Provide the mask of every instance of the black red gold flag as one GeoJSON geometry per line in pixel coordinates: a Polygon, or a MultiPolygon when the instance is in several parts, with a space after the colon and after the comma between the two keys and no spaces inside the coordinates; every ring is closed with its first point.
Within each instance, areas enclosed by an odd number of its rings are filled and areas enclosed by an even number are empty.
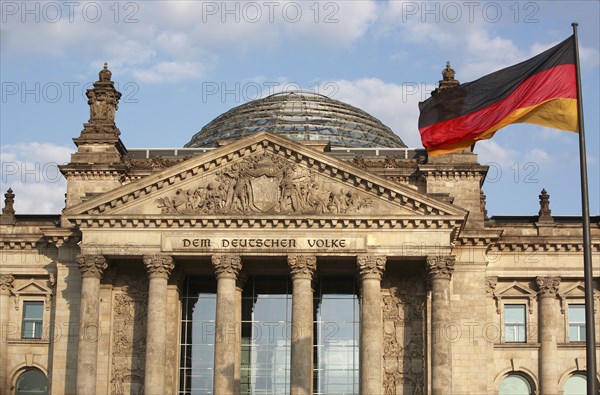
{"type": "Polygon", "coordinates": [[[576,73],[574,35],[563,42],[528,60],[485,76],[477,80],[441,90],[426,101],[420,103],[419,129],[423,145],[430,155],[438,155],[458,151],[470,146],[479,140],[489,139],[501,128],[513,123],[527,123],[578,132],[577,78],[576,73]]]}

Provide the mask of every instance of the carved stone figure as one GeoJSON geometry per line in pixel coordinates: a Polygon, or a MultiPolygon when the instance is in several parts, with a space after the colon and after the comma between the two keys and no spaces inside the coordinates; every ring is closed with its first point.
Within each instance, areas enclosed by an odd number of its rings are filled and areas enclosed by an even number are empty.
{"type": "Polygon", "coordinates": [[[243,159],[243,160],[215,173],[214,180],[210,179],[207,183],[188,189],[179,188],[173,196],[164,196],[155,201],[163,214],[233,214],[270,213],[293,214],[354,213],[369,210],[372,206],[372,199],[350,190],[334,189],[323,182],[317,173],[291,163],[279,156],[266,153],[243,159]]]}

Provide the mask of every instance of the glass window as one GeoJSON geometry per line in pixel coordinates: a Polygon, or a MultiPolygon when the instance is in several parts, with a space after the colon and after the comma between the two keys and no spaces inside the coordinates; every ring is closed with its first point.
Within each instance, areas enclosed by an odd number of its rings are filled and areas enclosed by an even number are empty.
{"type": "Polygon", "coordinates": [[[565,395],[586,395],[587,389],[586,376],[581,374],[576,374],[569,378],[566,382],[564,386],[563,393],[565,395]]]}
{"type": "Polygon", "coordinates": [[[526,331],[525,327],[526,319],[526,306],[523,304],[506,304],[504,307],[504,327],[505,331],[504,336],[505,342],[526,342],[526,331]]]}
{"type": "Polygon", "coordinates": [[[43,310],[44,302],[38,301],[25,301],[23,304],[22,338],[31,339],[41,339],[42,335],[43,315],[43,310]]]}
{"type": "Polygon", "coordinates": [[[214,278],[188,278],[184,284],[182,296],[181,347],[180,380],[180,394],[213,395],[214,353],[215,321],[216,307],[216,283],[214,278]]]}
{"type": "Polygon", "coordinates": [[[48,383],[45,375],[40,371],[36,369],[31,369],[24,372],[18,377],[16,385],[16,395],[41,395],[48,394],[48,383]]]}
{"type": "Polygon", "coordinates": [[[504,378],[500,385],[498,395],[529,395],[533,392],[530,384],[528,380],[524,377],[520,375],[516,374],[511,374],[504,378]]]}
{"type": "Polygon", "coordinates": [[[290,386],[291,316],[292,299],[291,290],[291,283],[289,277],[249,277],[242,294],[241,385],[241,395],[282,395],[289,394],[290,386]]]}
{"type": "Polygon", "coordinates": [[[569,335],[569,342],[583,342],[586,340],[585,323],[585,305],[581,304],[570,304],[568,307],[569,335]]]}
{"type": "Polygon", "coordinates": [[[314,307],[315,311],[314,332],[314,394],[359,394],[359,304],[354,287],[355,281],[353,277],[326,278],[320,278],[319,287],[315,293],[314,307]]]}

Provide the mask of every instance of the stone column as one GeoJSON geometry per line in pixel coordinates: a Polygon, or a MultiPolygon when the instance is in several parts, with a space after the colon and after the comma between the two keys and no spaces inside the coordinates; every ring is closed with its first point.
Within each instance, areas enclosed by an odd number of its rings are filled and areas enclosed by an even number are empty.
{"type": "Polygon", "coordinates": [[[386,261],[386,256],[364,256],[357,256],[357,262],[360,279],[361,305],[360,314],[360,391],[361,395],[383,394],[383,386],[382,382],[383,372],[383,329],[381,283],[382,276],[385,269],[386,261]]]}
{"type": "Polygon", "coordinates": [[[290,379],[291,395],[311,395],[313,384],[313,297],[312,281],[316,269],[316,256],[287,256],[293,283],[292,306],[291,361],[291,375],[290,379]]]}
{"type": "Polygon", "coordinates": [[[536,280],[539,290],[539,323],[538,321],[540,347],[539,358],[540,393],[547,394],[558,394],[558,384],[557,363],[558,359],[557,340],[557,333],[559,326],[557,319],[559,314],[556,297],[561,279],[560,277],[538,277],[536,280]]]}
{"type": "Polygon", "coordinates": [[[431,256],[426,258],[426,267],[429,278],[432,293],[431,310],[431,359],[432,395],[452,393],[451,344],[445,331],[448,327],[451,315],[450,306],[450,281],[454,268],[455,260],[455,256],[431,256]]]}
{"type": "Polygon", "coordinates": [[[1,274],[0,277],[0,388],[8,388],[8,384],[6,381],[8,373],[6,370],[8,365],[7,360],[8,356],[6,350],[7,340],[7,334],[10,326],[14,326],[9,321],[9,310],[10,298],[13,287],[14,277],[9,274],[1,274]]]}
{"type": "MultiPolygon", "coordinates": [[[[235,310],[236,318],[236,349],[235,362],[234,383],[241,383],[241,350],[242,342],[241,344],[242,318],[242,294],[246,279],[243,270],[239,275],[236,281],[236,291],[235,300],[236,312],[235,310]]],[[[236,384],[234,388],[234,395],[240,394],[240,385],[236,384]]]]}
{"type": "Polygon", "coordinates": [[[173,257],[164,255],[143,256],[144,264],[149,277],[147,317],[147,330],[146,343],[145,366],[144,391],[146,395],[161,395],[165,394],[165,376],[167,317],[167,293],[168,279],[174,267],[173,257]]]}
{"type": "Polygon", "coordinates": [[[103,272],[108,266],[104,257],[100,255],[78,255],[76,258],[82,276],[80,306],[80,313],[78,347],[77,362],[77,371],[76,386],[78,394],[96,394],[98,339],[100,335],[99,326],[99,299],[100,279],[103,272]]]}
{"type": "Polygon", "coordinates": [[[213,255],[212,260],[217,280],[216,328],[214,366],[214,391],[215,395],[233,394],[239,392],[239,381],[235,381],[235,373],[237,342],[240,336],[237,332],[236,311],[236,279],[242,267],[240,255],[213,255]]]}

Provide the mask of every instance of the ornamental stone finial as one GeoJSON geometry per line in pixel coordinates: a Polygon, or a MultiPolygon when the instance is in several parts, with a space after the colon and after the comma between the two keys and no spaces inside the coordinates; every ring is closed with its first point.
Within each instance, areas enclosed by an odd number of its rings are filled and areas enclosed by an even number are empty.
{"type": "Polygon", "coordinates": [[[550,196],[545,189],[542,189],[540,196],[539,194],[539,199],[540,209],[538,213],[539,217],[538,221],[543,222],[552,222],[553,218],[551,215],[550,204],[549,200],[550,196]]]}
{"type": "Polygon", "coordinates": [[[316,264],[317,260],[315,256],[294,255],[290,255],[288,258],[288,266],[289,264],[292,279],[299,278],[312,279],[316,269],[316,264]]]}
{"type": "Polygon", "coordinates": [[[241,258],[239,255],[227,254],[223,254],[221,255],[213,255],[211,258],[215,273],[217,279],[224,278],[229,278],[236,279],[239,273],[242,268],[241,258]]]}
{"type": "Polygon", "coordinates": [[[12,189],[13,188],[9,188],[5,194],[5,204],[2,209],[2,213],[0,219],[0,223],[5,224],[14,224],[15,220],[14,200],[15,196],[12,189]]]}
{"type": "Polygon", "coordinates": [[[385,270],[387,258],[386,256],[368,255],[358,255],[357,258],[357,263],[359,274],[361,279],[374,279],[381,280],[382,277],[385,270]]]}
{"type": "Polygon", "coordinates": [[[79,254],[76,256],[76,260],[79,266],[82,276],[83,277],[93,277],[100,278],[103,272],[108,266],[105,257],[101,255],[87,255],[79,254]]]}
{"type": "Polygon", "coordinates": [[[456,73],[454,69],[452,69],[450,65],[450,61],[447,61],[445,69],[442,72],[443,79],[439,81],[439,86],[432,93],[432,96],[446,89],[458,86],[460,82],[454,78],[456,73]]]}
{"type": "Polygon", "coordinates": [[[153,255],[149,256],[144,256],[143,259],[145,267],[149,277],[159,277],[168,278],[175,266],[172,257],[167,255],[153,255]]]}
{"type": "Polygon", "coordinates": [[[455,256],[428,256],[426,259],[426,265],[427,273],[431,279],[451,279],[454,270],[455,260],[456,260],[455,256]]]}
{"type": "Polygon", "coordinates": [[[545,276],[543,277],[537,277],[536,281],[539,291],[538,293],[540,297],[556,297],[559,287],[561,281],[561,277],[555,276],[545,276]]]}
{"type": "Polygon", "coordinates": [[[0,291],[2,292],[6,292],[10,293],[13,287],[14,280],[14,276],[10,274],[0,274],[0,291]]]}
{"type": "Polygon", "coordinates": [[[90,118],[82,134],[96,133],[107,134],[118,136],[120,132],[115,125],[115,115],[118,108],[118,103],[122,95],[114,88],[114,83],[111,79],[112,74],[105,62],[103,69],[99,73],[99,80],[93,84],[93,87],[87,90],[86,94],[90,108],[90,118]]]}

